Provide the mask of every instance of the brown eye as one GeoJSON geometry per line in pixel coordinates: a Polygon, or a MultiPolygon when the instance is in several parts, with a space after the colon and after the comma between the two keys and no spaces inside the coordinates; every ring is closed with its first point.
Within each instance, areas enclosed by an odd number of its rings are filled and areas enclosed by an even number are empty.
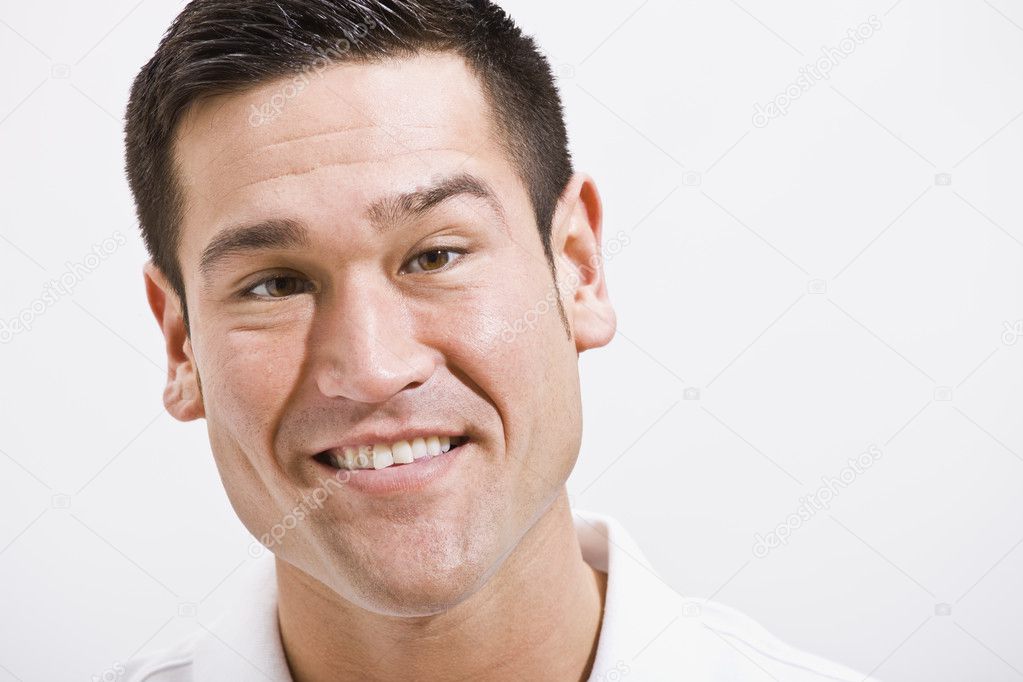
{"type": "Polygon", "coordinates": [[[271,298],[281,298],[290,296],[298,293],[302,293],[305,289],[304,283],[300,278],[292,276],[279,276],[262,281],[248,292],[258,297],[271,298]]]}
{"type": "Polygon", "coordinates": [[[428,271],[441,268],[449,262],[448,256],[449,252],[441,250],[437,250],[424,253],[417,258],[417,262],[423,270],[428,271]]]}
{"type": "Polygon", "coordinates": [[[447,249],[434,249],[420,254],[410,261],[409,268],[411,272],[429,272],[442,269],[450,263],[458,259],[451,256],[461,253],[447,249]]]}

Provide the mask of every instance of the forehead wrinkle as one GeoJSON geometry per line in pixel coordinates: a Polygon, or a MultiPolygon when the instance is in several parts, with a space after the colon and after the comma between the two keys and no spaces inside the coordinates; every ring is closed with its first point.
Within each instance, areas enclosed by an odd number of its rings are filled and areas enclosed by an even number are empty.
{"type": "MultiPolygon", "coordinates": [[[[264,144],[257,147],[228,160],[227,165],[235,165],[243,162],[251,157],[273,151],[296,142],[307,141],[327,141],[333,138],[341,138],[347,134],[372,129],[379,129],[377,125],[371,123],[364,125],[354,125],[343,128],[293,136],[264,144]]],[[[431,128],[434,126],[407,126],[419,128],[431,128]]]]}
{"type": "MultiPolygon", "coordinates": [[[[310,140],[325,137],[335,136],[367,129],[381,129],[384,127],[375,123],[370,123],[365,125],[348,126],[341,129],[329,130],[282,139],[264,146],[260,150],[256,150],[250,153],[267,150],[294,142],[304,140],[310,140]]],[[[435,130],[442,126],[431,125],[401,124],[400,128],[431,130],[435,130]]]]}
{"type": "Polygon", "coordinates": [[[389,154],[384,158],[361,158],[344,161],[311,164],[298,169],[291,170],[268,177],[250,181],[231,188],[218,198],[221,199],[233,192],[237,191],[263,183],[286,178],[299,177],[319,170],[344,167],[361,164],[377,164],[386,163],[397,158],[424,153],[430,151],[447,151],[464,154],[465,150],[450,148],[441,148],[431,147],[422,149],[407,149],[403,151],[389,154]]]}

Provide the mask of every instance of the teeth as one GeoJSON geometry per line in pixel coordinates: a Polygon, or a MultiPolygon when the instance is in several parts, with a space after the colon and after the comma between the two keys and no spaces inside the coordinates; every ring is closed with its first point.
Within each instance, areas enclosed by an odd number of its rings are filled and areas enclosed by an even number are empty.
{"type": "Polygon", "coordinates": [[[394,463],[391,447],[385,444],[377,444],[373,446],[373,455],[372,460],[374,469],[380,469],[389,466],[394,463]]]}
{"type": "Polygon", "coordinates": [[[411,444],[411,450],[414,459],[419,459],[428,455],[426,442],[424,438],[420,437],[413,440],[411,444]]]}
{"type": "Polygon", "coordinates": [[[411,441],[399,441],[389,444],[382,443],[355,447],[344,447],[343,452],[330,455],[330,462],[340,469],[381,469],[397,464],[408,464],[416,460],[435,456],[448,452],[453,448],[467,441],[466,437],[431,436],[415,438],[411,441]]]}
{"type": "Polygon", "coordinates": [[[391,447],[392,455],[394,463],[410,463],[414,461],[411,445],[406,441],[397,441],[391,447]]]}
{"type": "Polygon", "coordinates": [[[349,447],[344,448],[343,457],[337,457],[342,467],[350,470],[355,469],[363,469],[372,467],[373,457],[373,450],[371,446],[361,446],[357,448],[349,447]]]}

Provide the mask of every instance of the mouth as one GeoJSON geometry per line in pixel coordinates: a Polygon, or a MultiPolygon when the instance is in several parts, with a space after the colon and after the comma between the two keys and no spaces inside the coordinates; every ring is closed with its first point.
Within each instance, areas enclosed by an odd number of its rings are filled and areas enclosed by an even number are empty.
{"type": "Polygon", "coordinates": [[[328,449],[317,454],[312,458],[320,463],[338,470],[376,470],[388,468],[396,468],[422,461],[427,461],[464,446],[470,439],[466,436],[428,436],[388,443],[379,443],[328,449]]]}

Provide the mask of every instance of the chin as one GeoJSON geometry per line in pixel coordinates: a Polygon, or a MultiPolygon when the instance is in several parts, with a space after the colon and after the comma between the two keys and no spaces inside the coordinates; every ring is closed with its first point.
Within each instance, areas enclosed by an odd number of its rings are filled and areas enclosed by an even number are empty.
{"type": "Polygon", "coordinates": [[[317,528],[317,532],[301,538],[304,547],[292,547],[298,554],[293,563],[342,598],[369,612],[402,617],[428,616],[450,610],[468,599],[485,586],[505,558],[501,538],[488,514],[471,514],[465,513],[449,524],[437,519],[418,518],[402,523],[391,523],[377,519],[370,523],[345,524],[333,521],[317,528]],[[477,520],[467,525],[464,518],[477,520]]]}
{"type": "Polygon", "coordinates": [[[485,582],[488,572],[476,569],[473,564],[464,563],[452,569],[445,570],[425,564],[391,572],[389,578],[381,579],[379,571],[360,571],[358,576],[352,576],[348,589],[334,588],[341,594],[354,589],[354,593],[349,599],[362,608],[379,614],[400,617],[418,617],[429,616],[448,611],[470,598],[485,582]]]}

